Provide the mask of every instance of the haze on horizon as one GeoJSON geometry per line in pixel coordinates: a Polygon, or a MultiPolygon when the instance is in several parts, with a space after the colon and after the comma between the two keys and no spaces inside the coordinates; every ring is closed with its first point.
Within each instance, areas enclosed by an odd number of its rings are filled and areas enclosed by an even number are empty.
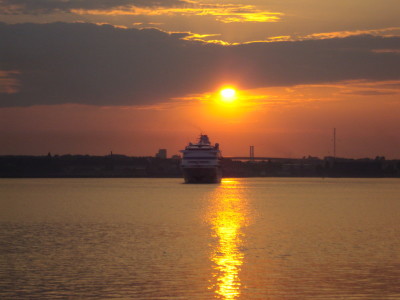
{"type": "Polygon", "coordinates": [[[337,128],[337,156],[356,158],[382,156],[400,159],[400,18],[400,2],[396,0],[355,0],[351,1],[281,0],[216,1],[212,0],[115,0],[71,1],[55,0],[1,0],[0,5],[0,121],[0,155],[44,155],[48,153],[105,155],[110,152],[131,155],[153,155],[160,148],[167,148],[169,155],[175,154],[190,141],[195,141],[200,132],[207,133],[213,143],[220,142],[224,156],[247,156],[249,145],[254,145],[258,156],[292,157],[332,155],[332,128],[337,128]],[[230,87],[236,91],[233,101],[222,101],[220,91],[223,87],[230,87]]]}

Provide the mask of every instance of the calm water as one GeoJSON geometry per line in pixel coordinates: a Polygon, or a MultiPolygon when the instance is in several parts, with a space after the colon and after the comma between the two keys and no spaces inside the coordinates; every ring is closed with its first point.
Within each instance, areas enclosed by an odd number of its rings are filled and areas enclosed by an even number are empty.
{"type": "Polygon", "coordinates": [[[400,299],[400,179],[259,179],[226,179],[219,185],[184,185],[181,179],[30,179],[0,180],[0,299],[110,298],[129,299],[400,299]]]}

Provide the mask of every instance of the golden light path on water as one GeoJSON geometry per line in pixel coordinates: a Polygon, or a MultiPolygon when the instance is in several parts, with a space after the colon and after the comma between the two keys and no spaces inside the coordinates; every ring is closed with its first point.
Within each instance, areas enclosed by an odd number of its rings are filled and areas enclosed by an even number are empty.
{"type": "Polygon", "coordinates": [[[239,181],[231,179],[224,179],[221,184],[212,195],[211,200],[211,204],[208,216],[208,221],[212,227],[212,236],[217,239],[213,247],[211,255],[211,260],[213,263],[213,275],[210,288],[215,291],[217,298],[224,299],[237,299],[240,295],[241,289],[240,272],[244,257],[243,248],[243,241],[244,235],[242,228],[247,224],[246,215],[246,200],[243,196],[243,190],[239,181]]]}

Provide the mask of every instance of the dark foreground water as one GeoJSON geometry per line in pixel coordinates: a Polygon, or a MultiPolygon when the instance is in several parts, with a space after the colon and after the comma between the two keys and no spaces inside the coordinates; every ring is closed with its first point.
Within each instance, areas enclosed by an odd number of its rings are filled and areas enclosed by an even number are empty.
{"type": "Polygon", "coordinates": [[[73,298],[165,299],[400,299],[400,181],[396,179],[226,179],[219,185],[184,185],[181,179],[26,179],[0,180],[0,299],[58,299],[73,298]]]}

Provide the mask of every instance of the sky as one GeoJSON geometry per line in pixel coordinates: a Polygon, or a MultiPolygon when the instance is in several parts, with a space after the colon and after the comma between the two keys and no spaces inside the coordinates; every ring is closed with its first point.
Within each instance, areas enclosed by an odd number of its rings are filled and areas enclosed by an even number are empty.
{"type": "Polygon", "coordinates": [[[382,156],[400,159],[400,17],[400,0],[248,0],[244,1],[182,0],[0,0],[0,155],[18,155],[75,154],[105,155],[111,152],[135,156],[153,155],[161,148],[167,148],[169,156],[178,153],[189,142],[195,142],[200,133],[208,134],[212,143],[219,143],[224,156],[248,156],[250,144],[255,146],[255,156],[282,157],[333,156],[333,128],[336,128],[336,154],[341,157],[358,158],[382,156]],[[230,99],[225,99],[219,92],[225,87],[230,87],[237,93],[230,99]]]}

